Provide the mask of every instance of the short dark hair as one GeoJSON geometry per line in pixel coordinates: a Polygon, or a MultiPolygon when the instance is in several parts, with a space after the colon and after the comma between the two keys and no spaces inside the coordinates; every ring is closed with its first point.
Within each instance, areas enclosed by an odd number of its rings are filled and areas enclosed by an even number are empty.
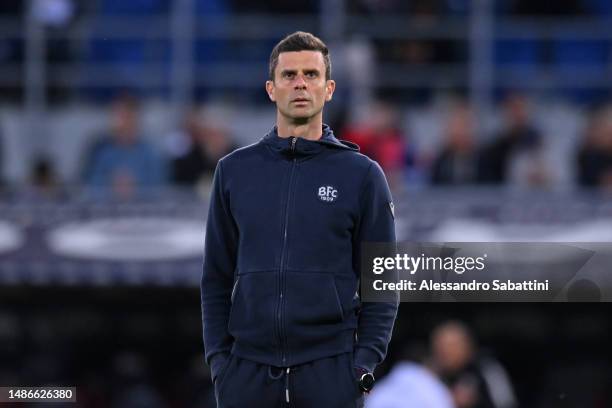
{"type": "Polygon", "coordinates": [[[274,73],[277,66],[280,53],[286,52],[307,51],[318,51],[322,53],[324,59],[325,69],[325,79],[328,80],[331,76],[331,64],[329,55],[329,51],[326,45],[322,40],[310,33],[301,31],[297,31],[287,36],[278,43],[273,49],[270,56],[269,65],[269,79],[273,81],[274,79],[274,73]]]}

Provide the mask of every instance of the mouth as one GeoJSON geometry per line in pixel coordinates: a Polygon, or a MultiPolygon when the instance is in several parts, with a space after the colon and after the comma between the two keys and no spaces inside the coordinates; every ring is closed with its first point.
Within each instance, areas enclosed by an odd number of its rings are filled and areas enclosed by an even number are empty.
{"type": "Polygon", "coordinates": [[[294,103],[304,103],[309,102],[309,99],[303,98],[297,98],[291,101],[294,103]]]}

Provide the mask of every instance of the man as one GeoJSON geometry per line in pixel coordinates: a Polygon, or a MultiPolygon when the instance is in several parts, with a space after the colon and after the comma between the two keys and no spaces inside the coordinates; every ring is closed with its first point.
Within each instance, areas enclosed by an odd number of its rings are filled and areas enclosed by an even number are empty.
{"type": "Polygon", "coordinates": [[[363,393],[372,388],[374,367],[384,359],[397,310],[397,302],[361,303],[358,294],[361,242],[395,242],[392,198],[382,170],[375,162],[360,154],[356,145],[339,141],[322,121],[323,105],[332,98],[336,83],[330,79],[331,70],[327,46],[310,33],[295,32],[278,43],[271,53],[269,78],[265,89],[277,108],[277,124],[260,142],[235,151],[220,160],[216,168],[207,224],[205,254],[201,291],[206,359],[211,368],[218,407],[354,407],[363,405],[363,393]]]}
{"type": "Polygon", "coordinates": [[[430,364],[431,368],[435,371],[448,388],[453,398],[455,408],[512,408],[517,406],[511,383],[505,370],[495,359],[481,355],[478,351],[476,342],[467,326],[457,321],[447,321],[436,327],[432,334],[431,341],[432,354],[430,364]]]}
{"type": "Polygon", "coordinates": [[[459,185],[474,184],[479,181],[479,172],[480,160],[478,148],[476,142],[474,115],[468,105],[462,104],[454,107],[450,113],[446,124],[445,135],[445,141],[441,150],[434,159],[431,170],[431,183],[435,185],[459,185]]]}
{"type": "Polygon", "coordinates": [[[195,187],[206,186],[206,191],[208,191],[216,165],[219,159],[237,148],[226,130],[208,116],[203,119],[194,111],[185,116],[183,136],[188,144],[186,151],[176,156],[172,161],[172,178],[174,183],[178,185],[195,187]]]}
{"type": "Polygon", "coordinates": [[[525,96],[515,93],[508,96],[503,102],[505,122],[502,129],[492,142],[485,145],[481,153],[481,160],[480,179],[484,182],[495,184],[533,185],[542,185],[546,183],[547,177],[545,166],[542,156],[542,136],[531,120],[529,102],[525,96]]]}
{"type": "Polygon", "coordinates": [[[84,177],[87,185],[94,188],[108,189],[121,198],[128,198],[137,193],[138,189],[160,187],[165,181],[165,164],[163,159],[153,147],[141,137],[139,126],[139,109],[138,102],[133,96],[123,94],[119,96],[112,104],[112,125],[110,131],[95,142],[88,152],[85,166],[84,177]]]}

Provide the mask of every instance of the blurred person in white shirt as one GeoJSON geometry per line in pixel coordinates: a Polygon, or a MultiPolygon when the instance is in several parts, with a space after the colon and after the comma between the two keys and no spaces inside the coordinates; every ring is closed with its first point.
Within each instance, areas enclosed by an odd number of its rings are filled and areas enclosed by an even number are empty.
{"type": "Polygon", "coordinates": [[[389,374],[377,385],[368,398],[367,408],[454,408],[452,396],[444,384],[426,367],[420,364],[408,361],[402,361],[395,365],[389,374]]]}

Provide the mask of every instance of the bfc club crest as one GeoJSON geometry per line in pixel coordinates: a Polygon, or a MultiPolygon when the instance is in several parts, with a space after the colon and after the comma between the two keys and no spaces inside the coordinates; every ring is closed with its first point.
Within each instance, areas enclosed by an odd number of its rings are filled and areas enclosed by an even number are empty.
{"type": "Polygon", "coordinates": [[[334,202],[338,197],[338,190],[336,189],[332,186],[321,186],[318,190],[318,197],[321,201],[329,203],[334,202]]]}

